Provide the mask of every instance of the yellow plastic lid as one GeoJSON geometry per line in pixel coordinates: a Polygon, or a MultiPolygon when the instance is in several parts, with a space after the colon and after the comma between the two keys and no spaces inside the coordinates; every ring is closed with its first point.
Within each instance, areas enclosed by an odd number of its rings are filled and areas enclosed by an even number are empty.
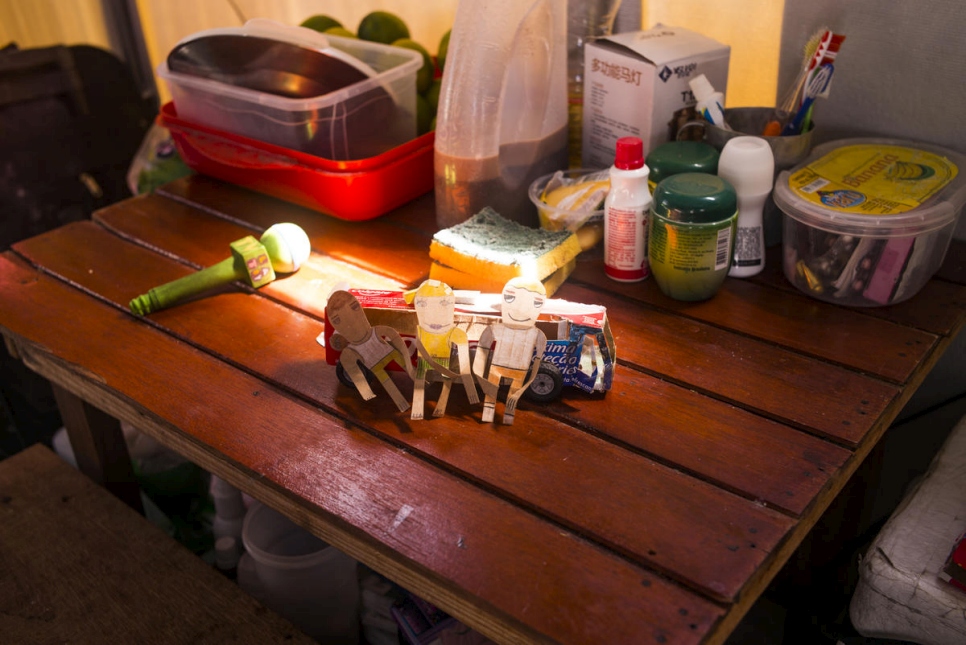
{"type": "Polygon", "coordinates": [[[904,237],[940,229],[954,222],[966,201],[966,176],[959,172],[966,158],[956,152],[932,145],[900,140],[871,138],[835,141],[816,147],[811,156],[800,165],[779,175],[774,190],[774,200],[786,215],[805,224],[834,233],[878,237],[904,237]]]}

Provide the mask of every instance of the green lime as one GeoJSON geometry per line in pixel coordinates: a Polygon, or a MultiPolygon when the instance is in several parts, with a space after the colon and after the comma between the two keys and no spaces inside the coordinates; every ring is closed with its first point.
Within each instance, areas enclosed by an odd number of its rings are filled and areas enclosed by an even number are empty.
{"type": "Polygon", "coordinates": [[[425,94],[426,99],[430,104],[434,112],[438,109],[438,104],[441,87],[441,79],[438,78],[433,80],[429,88],[425,94]]]}
{"type": "Polygon", "coordinates": [[[441,72],[444,68],[445,62],[447,54],[451,32],[451,30],[447,30],[441,39],[438,49],[437,56],[437,64],[441,72]]]}
{"type": "Polygon", "coordinates": [[[330,16],[320,14],[318,15],[314,15],[304,20],[300,25],[300,26],[309,28],[319,32],[324,32],[333,27],[340,27],[342,26],[341,22],[330,16]]]}
{"type": "Polygon", "coordinates": [[[353,38],[357,38],[356,34],[343,27],[339,26],[340,27],[333,27],[328,29],[323,33],[333,35],[338,37],[353,38]]]}
{"type": "Polygon", "coordinates": [[[397,40],[410,37],[409,29],[402,19],[394,14],[383,11],[374,11],[365,16],[360,23],[357,30],[358,37],[363,40],[388,44],[397,40]]]}
{"type": "Polygon", "coordinates": [[[422,135],[430,131],[432,121],[434,117],[432,109],[426,98],[418,94],[416,96],[416,111],[417,135],[422,135]]]}
{"type": "Polygon", "coordinates": [[[429,88],[433,81],[434,67],[432,60],[428,52],[423,46],[409,38],[402,38],[391,43],[393,46],[410,49],[421,53],[423,58],[423,65],[417,72],[416,84],[418,94],[424,94],[429,88]]]}

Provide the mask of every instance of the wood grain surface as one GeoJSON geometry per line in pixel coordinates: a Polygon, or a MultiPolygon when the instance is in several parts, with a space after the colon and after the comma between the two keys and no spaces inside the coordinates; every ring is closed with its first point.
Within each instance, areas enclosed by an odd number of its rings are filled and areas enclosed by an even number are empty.
{"type": "MultiPolygon", "coordinates": [[[[457,389],[445,417],[413,422],[384,395],[368,403],[339,381],[314,338],[322,331],[325,298],[337,286],[401,289],[417,285],[429,272],[428,244],[434,228],[431,199],[422,198],[381,219],[360,225],[344,222],[196,175],[96,213],[95,217],[16,244],[0,261],[0,330],[28,366],[115,416],[130,421],[200,464],[269,503],[333,544],[438,604],[497,641],[721,643],[839,492],[966,321],[962,243],[953,242],[944,270],[908,303],[875,309],[848,309],[813,300],[785,282],[772,249],[766,271],[751,281],[729,279],[717,297],[702,303],[679,303],[664,297],[652,281],[628,285],[607,280],[592,252],[556,296],[606,306],[617,344],[615,387],[606,395],[569,392],[548,407],[522,403],[512,427],[485,423],[457,389]],[[141,319],[130,315],[126,304],[141,292],[227,258],[230,242],[283,220],[306,228],[314,251],[305,269],[256,290],[237,284],[141,319]]],[[[394,380],[407,396],[413,387],[401,374],[394,380]]]]}

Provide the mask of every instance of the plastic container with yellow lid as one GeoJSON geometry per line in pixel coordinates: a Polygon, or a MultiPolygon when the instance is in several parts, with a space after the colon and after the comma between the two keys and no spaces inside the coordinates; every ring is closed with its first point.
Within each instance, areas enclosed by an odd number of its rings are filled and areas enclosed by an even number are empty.
{"type": "Polygon", "coordinates": [[[786,278],[802,291],[821,300],[851,306],[880,306],[898,303],[915,295],[940,267],[966,199],[966,157],[954,151],[927,144],[900,140],[867,138],[840,140],[818,146],[802,164],[779,175],[772,195],[783,214],[783,267],[786,278]]]}

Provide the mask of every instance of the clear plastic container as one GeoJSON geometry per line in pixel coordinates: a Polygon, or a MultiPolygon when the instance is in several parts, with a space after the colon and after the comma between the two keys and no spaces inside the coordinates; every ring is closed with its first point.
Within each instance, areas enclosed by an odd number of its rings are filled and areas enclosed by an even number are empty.
{"type": "Polygon", "coordinates": [[[241,536],[248,555],[239,564],[239,584],[246,591],[289,620],[307,634],[324,643],[343,643],[349,645],[359,642],[359,592],[356,562],[341,552],[292,522],[280,513],[260,503],[255,503],[246,515],[241,536]]]}
{"type": "Polygon", "coordinates": [[[457,8],[450,39],[437,116],[435,152],[435,180],[437,223],[441,228],[459,224],[489,205],[505,218],[536,227],[537,213],[527,194],[530,184],[540,176],[568,167],[567,54],[566,4],[550,0],[461,0],[457,8]]]}
{"type": "Polygon", "coordinates": [[[287,26],[264,20],[251,20],[244,27],[206,30],[184,39],[172,50],[172,54],[191,44],[201,51],[191,62],[196,72],[186,73],[170,70],[168,59],[160,64],[156,73],[168,84],[178,114],[186,120],[334,161],[373,157],[416,137],[416,73],[423,63],[419,52],[356,39],[324,35],[307,28],[287,26]],[[339,72],[353,73],[359,80],[324,94],[306,97],[293,90],[311,84],[300,67],[308,60],[318,65],[322,53],[339,72]],[[257,54],[281,43],[286,48],[273,50],[274,62],[259,72],[257,54]],[[244,47],[245,55],[252,57],[252,69],[239,72],[236,51],[244,47]]]}
{"type": "Polygon", "coordinates": [[[860,138],[835,141],[814,148],[812,155],[798,166],[779,175],[772,195],[783,214],[783,270],[789,281],[804,292],[820,300],[851,306],[880,306],[898,303],[916,295],[942,264],[958,218],[966,201],[966,156],[934,145],[891,139],[860,138]]]}
{"type": "Polygon", "coordinates": [[[168,129],[183,161],[193,170],[348,221],[364,221],[383,215],[433,189],[433,150],[434,134],[430,132],[373,157],[347,161],[335,161],[285,148],[189,121],[180,117],[171,101],[163,106],[157,122],[168,129]]]}
{"type": "Polygon", "coordinates": [[[529,191],[530,200],[537,208],[541,228],[552,231],[569,230],[576,233],[582,251],[586,251],[597,245],[603,237],[604,200],[610,189],[609,169],[597,170],[575,168],[559,171],[536,179],[531,185],[529,191]]]}

